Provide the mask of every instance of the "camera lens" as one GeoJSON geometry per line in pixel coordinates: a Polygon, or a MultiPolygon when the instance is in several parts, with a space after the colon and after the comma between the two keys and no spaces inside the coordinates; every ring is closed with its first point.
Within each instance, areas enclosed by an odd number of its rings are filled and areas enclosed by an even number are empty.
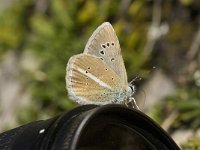
{"type": "Polygon", "coordinates": [[[124,124],[123,123],[116,120],[110,119],[105,119],[105,117],[100,117],[97,121],[96,119],[92,122],[91,122],[83,132],[80,138],[77,148],[77,150],[105,150],[151,150],[155,150],[155,148],[146,138],[141,135],[135,130],[124,124]]]}
{"type": "Polygon", "coordinates": [[[141,112],[137,110],[133,110],[123,106],[117,105],[107,105],[102,107],[98,107],[94,109],[92,109],[82,121],[82,122],[77,129],[74,140],[72,145],[77,145],[72,148],[74,150],[78,149],[79,150],[101,150],[99,149],[108,150],[133,150],[131,149],[138,150],[179,150],[179,148],[163,129],[162,129],[154,122],[147,116],[141,112]]]}

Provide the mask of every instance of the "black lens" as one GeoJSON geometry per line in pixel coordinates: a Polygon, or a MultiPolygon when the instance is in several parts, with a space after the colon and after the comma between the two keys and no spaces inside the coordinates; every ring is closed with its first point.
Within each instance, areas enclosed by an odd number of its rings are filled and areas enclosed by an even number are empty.
{"type": "Polygon", "coordinates": [[[147,116],[141,112],[136,110],[132,110],[122,106],[118,105],[106,105],[108,106],[99,107],[92,109],[82,121],[77,130],[75,134],[77,138],[74,138],[73,142],[75,146],[73,150],[86,150],[84,149],[91,150],[101,150],[99,149],[108,150],[162,150],[174,150],[179,149],[170,137],[157,125],[147,116]]]}
{"type": "Polygon", "coordinates": [[[82,134],[77,147],[78,147],[77,150],[134,150],[155,150],[155,148],[152,144],[148,142],[148,140],[141,135],[135,130],[120,122],[116,120],[109,119],[105,119],[105,117],[101,117],[103,118],[98,118],[98,120],[95,120],[89,124],[82,134]]]}

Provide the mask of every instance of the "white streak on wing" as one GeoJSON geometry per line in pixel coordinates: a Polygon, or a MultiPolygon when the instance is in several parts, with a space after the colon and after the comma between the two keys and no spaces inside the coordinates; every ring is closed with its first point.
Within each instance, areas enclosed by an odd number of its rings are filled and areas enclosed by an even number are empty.
{"type": "Polygon", "coordinates": [[[109,89],[113,89],[111,87],[101,80],[96,77],[90,73],[88,72],[87,74],[83,69],[79,68],[77,70],[83,74],[90,78],[96,82],[100,85],[109,89]]]}

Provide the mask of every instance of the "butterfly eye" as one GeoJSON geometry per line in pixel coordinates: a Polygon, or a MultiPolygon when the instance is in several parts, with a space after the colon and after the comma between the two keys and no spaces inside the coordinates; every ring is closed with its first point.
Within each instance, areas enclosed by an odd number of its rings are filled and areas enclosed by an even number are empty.
{"type": "Polygon", "coordinates": [[[101,49],[100,54],[104,55],[106,53],[102,50],[101,49]]]}
{"type": "Polygon", "coordinates": [[[115,45],[113,41],[111,44],[113,47],[115,45]]]}
{"type": "Polygon", "coordinates": [[[108,48],[109,47],[109,43],[107,43],[108,48]]]}
{"type": "Polygon", "coordinates": [[[106,48],[106,45],[102,44],[102,46],[101,44],[102,48],[106,48]]]}

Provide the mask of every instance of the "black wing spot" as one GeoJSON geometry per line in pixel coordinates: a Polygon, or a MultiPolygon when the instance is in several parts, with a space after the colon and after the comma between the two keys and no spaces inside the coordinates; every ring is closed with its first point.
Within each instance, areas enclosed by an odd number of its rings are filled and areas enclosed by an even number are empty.
{"type": "Polygon", "coordinates": [[[111,44],[113,47],[115,45],[113,41],[111,44]]]}
{"type": "Polygon", "coordinates": [[[111,79],[114,80],[113,76],[111,79]]]}
{"type": "Polygon", "coordinates": [[[92,68],[89,67],[86,69],[90,70],[92,68]]]}
{"type": "Polygon", "coordinates": [[[85,71],[86,75],[88,72],[89,71],[85,71]]]}
{"type": "Polygon", "coordinates": [[[104,55],[106,53],[102,50],[101,49],[100,54],[104,55]]]}
{"type": "Polygon", "coordinates": [[[88,83],[85,84],[88,85],[88,83]]]}
{"type": "Polygon", "coordinates": [[[107,44],[108,48],[110,45],[108,42],[107,44]]]}
{"type": "Polygon", "coordinates": [[[89,79],[87,76],[86,79],[89,79]]]}
{"type": "Polygon", "coordinates": [[[114,61],[116,59],[112,58],[111,57],[111,61],[114,61]]]}
{"type": "Polygon", "coordinates": [[[101,60],[104,60],[102,59],[104,58],[100,57],[101,60]]]}
{"type": "Polygon", "coordinates": [[[105,70],[107,71],[109,69],[106,68],[105,70]]]}
{"type": "Polygon", "coordinates": [[[102,44],[102,46],[101,44],[102,48],[106,48],[106,45],[102,44]]]}

